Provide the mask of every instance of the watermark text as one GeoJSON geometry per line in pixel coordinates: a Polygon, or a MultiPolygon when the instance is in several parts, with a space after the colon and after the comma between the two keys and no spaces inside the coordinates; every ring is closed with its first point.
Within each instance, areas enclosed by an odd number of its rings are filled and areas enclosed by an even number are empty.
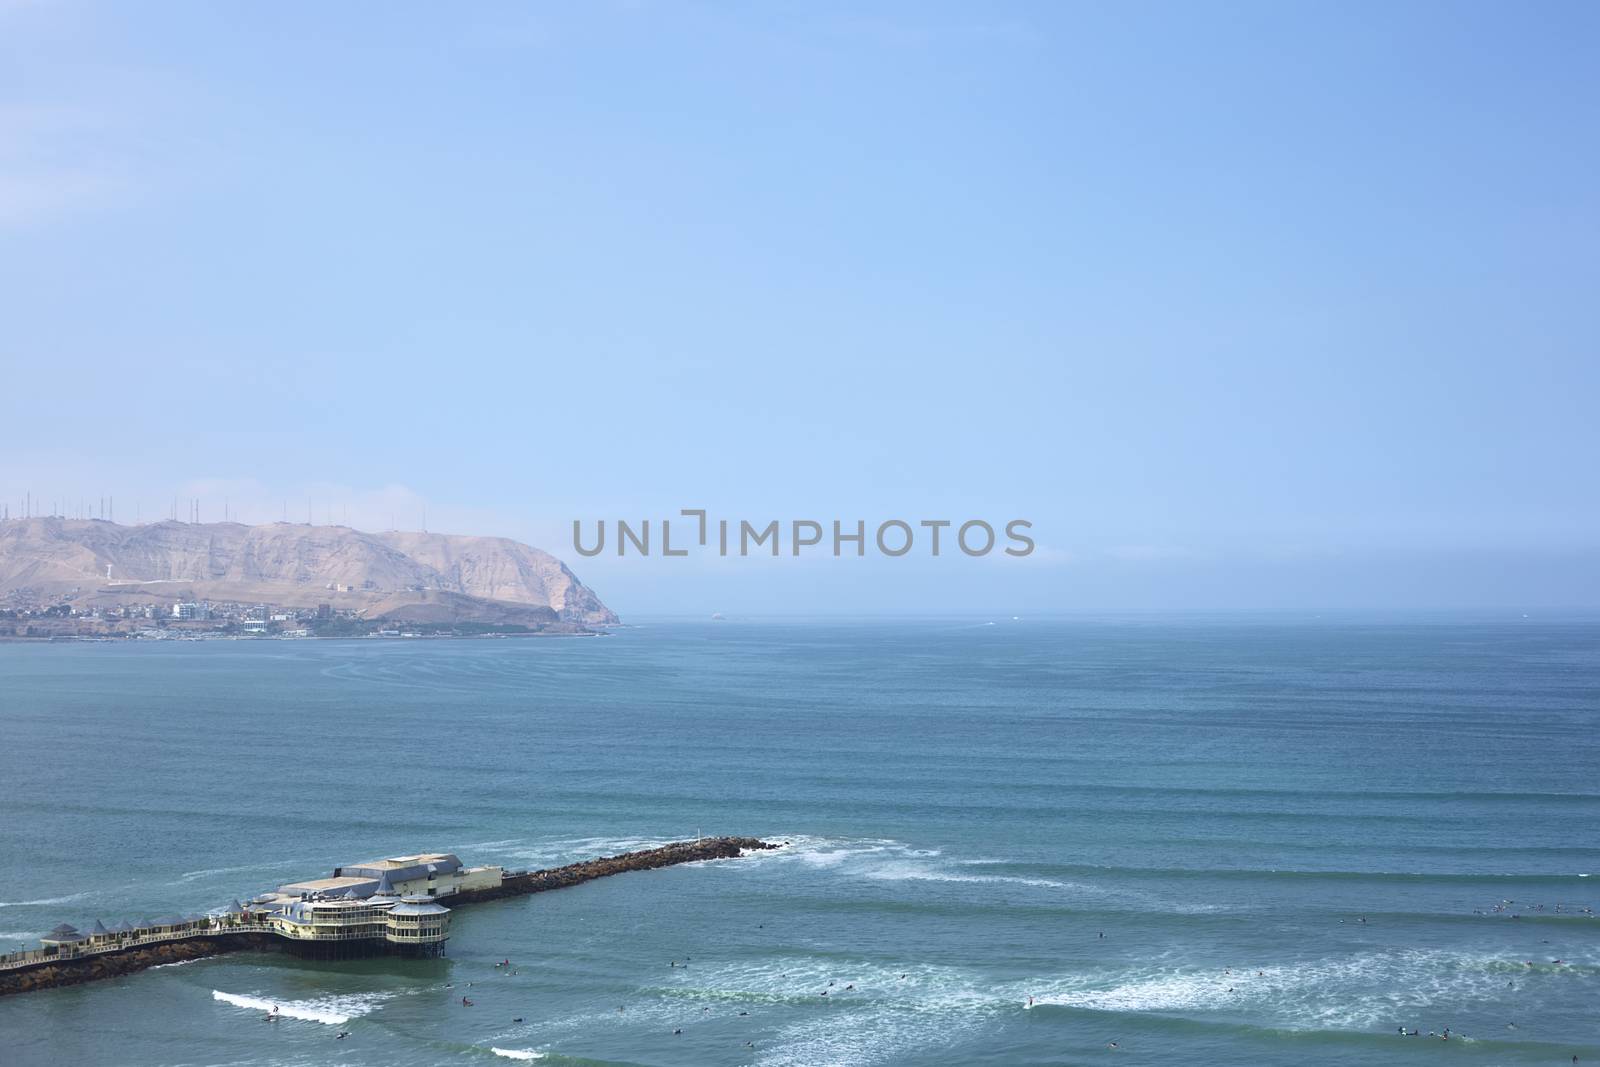
{"type": "Polygon", "coordinates": [[[943,519],[889,519],[870,526],[864,518],[850,521],[802,519],[762,521],[711,519],[705,509],[681,509],[678,518],[573,521],[573,547],[580,556],[595,557],[610,550],[616,555],[684,557],[697,552],[727,557],[824,555],[865,557],[869,554],[898,558],[914,554],[935,557],[951,553],[980,558],[998,550],[1011,557],[1026,557],[1034,551],[1031,520],[1013,519],[998,526],[980,518],[958,521],[943,519]]]}

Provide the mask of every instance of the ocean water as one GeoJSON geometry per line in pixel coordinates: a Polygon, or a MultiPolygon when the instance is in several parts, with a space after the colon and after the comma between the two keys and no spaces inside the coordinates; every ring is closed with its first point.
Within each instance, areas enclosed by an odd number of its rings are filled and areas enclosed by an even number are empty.
{"type": "Polygon", "coordinates": [[[201,910],[354,860],[425,849],[516,867],[543,866],[699,834],[756,834],[791,843],[778,853],[620,876],[573,889],[459,910],[446,960],[311,963],[276,954],[224,956],[77,987],[0,999],[0,1064],[461,1065],[535,1059],[547,1064],[767,1065],[1038,1064],[1559,1064],[1600,1059],[1600,628],[1600,624],[1507,618],[1231,618],[848,622],[655,622],[597,639],[0,646],[0,947],[19,948],[53,925],[201,910]]]}

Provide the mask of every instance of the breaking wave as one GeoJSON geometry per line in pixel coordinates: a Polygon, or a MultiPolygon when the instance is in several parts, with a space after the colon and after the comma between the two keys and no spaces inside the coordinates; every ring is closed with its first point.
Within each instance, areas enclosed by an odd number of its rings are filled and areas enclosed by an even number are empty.
{"type": "Polygon", "coordinates": [[[1152,891],[1123,887],[1114,889],[1091,880],[1066,880],[1033,874],[1003,874],[988,869],[1016,861],[995,858],[959,859],[946,856],[940,849],[919,848],[893,839],[860,839],[767,835],[764,840],[786,843],[780,850],[748,854],[741,864],[786,862],[869,882],[913,882],[1041,890],[1102,904],[1109,900],[1143,909],[1176,914],[1192,914],[1223,910],[1222,905],[1171,898],[1152,891]]]}
{"type": "Polygon", "coordinates": [[[1273,1020],[1276,1025],[1289,1030],[1358,1029],[1411,1020],[1414,1013],[1438,1006],[1456,1008],[1468,1002],[1493,1000],[1503,993],[1508,980],[1578,972],[1587,968],[1531,967],[1520,961],[1500,957],[1433,950],[1410,950],[1311,960],[1300,964],[1230,970],[1183,968],[1154,969],[1125,975],[1112,982],[1075,980],[1045,985],[1035,993],[1033,1007],[1055,1006],[1101,1012],[1187,1015],[1217,1013],[1240,1014],[1273,1020]]]}
{"type": "Polygon", "coordinates": [[[240,1008],[269,1013],[275,1008],[280,1016],[328,1025],[341,1025],[375,1010],[384,1002],[392,998],[390,994],[366,994],[331,996],[297,1001],[272,999],[213,990],[212,995],[215,1000],[240,1008]]]}

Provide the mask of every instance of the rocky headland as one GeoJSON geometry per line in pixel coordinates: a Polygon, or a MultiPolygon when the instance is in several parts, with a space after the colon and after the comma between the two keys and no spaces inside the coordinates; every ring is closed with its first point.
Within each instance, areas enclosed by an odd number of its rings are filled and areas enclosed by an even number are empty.
{"type": "Polygon", "coordinates": [[[315,526],[282,522],[266,524],[160,522],[129,526],[107,521],[37,518],[0,520],[0,605],[67,605],[75,613],[154,607],[157,617],[179,603],[212,602],[315,610],[324,604],[335,613],[394,623],[491,624],[536,630],[601,626],[618,622],[617,616],[556,557],[537,548],[505,538],[414,532],[371,533],[342,526],[315,526]]]}

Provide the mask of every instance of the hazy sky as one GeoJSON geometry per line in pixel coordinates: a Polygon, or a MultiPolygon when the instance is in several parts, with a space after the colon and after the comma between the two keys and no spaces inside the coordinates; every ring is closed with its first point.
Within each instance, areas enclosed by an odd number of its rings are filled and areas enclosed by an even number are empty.
{"type": "Polygon", "coordinates": [[[119,521],[166,515],[176,494],[254,520],[315,518],[436,529],[517,536],[556,551],[618,611],[1041,611],[1085,608],[1595,605],[1600,602],[1596,325],[1600,8],[1591,3],[1151,4],[115,4],[0,1],[0,501],[116,498],[119,521]],[[570,549],[572,519],[661,517],[688,506],[744,519],[1031,519],[1039,550],[1029,559],[581,560],[570,549]]]}

